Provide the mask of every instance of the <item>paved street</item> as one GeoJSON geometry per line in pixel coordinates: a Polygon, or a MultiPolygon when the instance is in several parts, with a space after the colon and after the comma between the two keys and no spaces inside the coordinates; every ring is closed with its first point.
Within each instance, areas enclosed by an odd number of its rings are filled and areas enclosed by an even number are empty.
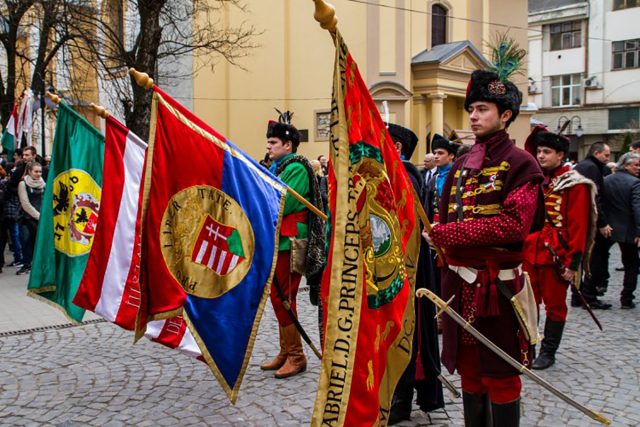
{"type": "MultiPolygon", "coordinates": [[[[274,380],[271,374],[259,371],[258,364],[276,351],[276,322],[269,304],[262,321],[254,352],[236,405],[232,407],[205,364],[145,340],[133,346],[132,334],[108,323],[92,320],[82,326],[70,326],[64,316],[49,306],[25,296],[26,276],[16,276],[14,268],[6,268],[0,276],[0,300],[4,303],[0,318],[0,425],[108,426],[219,425],[284,426],[309,424],[319,371],[319,362],[311,357],[307,373],[288,380],[274,380]]],[[[604,413],[617,426],[640,426],[640,309],[620,311],[618,299],[622,274],[613,269],[620,264],[617,249],[612,255],[612,278],[610,291],[603,299],[615,304],[612,310],[596,312],[605,327],[604,334],[598,330],[586,312],[581,309],[572,309],[556,365],[542,374],[554,385],[590,408],[604,413]]],[[[522,426],[599,425],[525,378],[522,426]]],[[[412,420],[400,425],[462,425],[461,401],[445,391],[446,411],[439,411],[428,416],[416,411],[412,420]]],[[[301,319],[317,343],[316,313],[304,292],[299,298],[301,319]]],[[[458,386],[458,376],[447,375],[458,386]]]]}

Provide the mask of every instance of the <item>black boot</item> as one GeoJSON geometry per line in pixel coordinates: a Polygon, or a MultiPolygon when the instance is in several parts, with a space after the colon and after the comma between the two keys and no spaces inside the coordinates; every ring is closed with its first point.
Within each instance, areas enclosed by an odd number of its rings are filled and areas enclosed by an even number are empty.
{"type": "Polygon", "coordinates": [[[541,349],[539,354],[532,364],[532,368],[538,370],[547,369],[555,363],[555,355],[561,341],[565,322],[551,320],[547,317],[544,332],[544,337],[541,344],[541,349]]]}
{"type": "Polygon", "coordinates": [[[520,398],[512,402],[499,404],[500,403],[491,402],[491,409],[494,427],[519,427],[520,415],[520,398]]]}
{"type": "Polygon", "coordinates": [[[405,420],[409,420],[411,415],[413,396],[413,385],[405,380],[405,376],[403,375],[395,390],[390,411],[388,425],[393,425],[405,420]]]}
{"type": "Polygon", "coordinates": [[[465,427],[492,427],[490,403],[487,394],[477,394],[465,392],[463,390],[463,403],[465,427]]]}

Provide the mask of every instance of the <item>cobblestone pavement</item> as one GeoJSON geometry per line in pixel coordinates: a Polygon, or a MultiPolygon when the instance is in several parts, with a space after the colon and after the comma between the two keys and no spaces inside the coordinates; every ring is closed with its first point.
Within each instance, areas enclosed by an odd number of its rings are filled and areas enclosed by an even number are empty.
{"type": "MultiPolygon", "coordinates": [[[[44,328],[0,333],[0,425],[114,426],[129,425],[145,426],[184,425],[292,426],[309,424],[319,372],[319,362],[310,356],[308,372],[288,380],[275,380],[270,373],[259,371],[259,363],[276,352],[276,321],[268,303],[254,350],[236,406],[232,406],[206,366],[202,363],[144,340],[133,346],[132,334],[108,323],[95,321],[81,326],[44,328]]],[[[572,309],[556,365],[540,375],[581,403],[608,416],[616,426],[640,426],[640,332],[640,309],[620,310],[618,299],[622,274],[613,270],[619,263],[619,253],[613,252],[611,290],[604,299],[614,303],[613,310],[596,312],[606,331],[601,333],[583,309],[572,309]]],[[[599,425],[525,378],[522,426],[586,426],[599,425]]],[[[433,425],[442,426],[463,425],[461,402],[445,390],[446,410],[426,415],[414,410],[411,421],[403,422],[403,426],[433,425]]],[[[27,279],[15,276],[11,269],[6,269],[0,277],[0,299],[6,303],[10,289],[13,296],[12,305],[0,315],[0,324],[7,322],[1,316],[20,316],[20,304],[27,306],[32,302],[26,297],[19,297],[9,284],[18,284],[23,296],[27,279]]],[[[301,319],[317,343],[317,335],[315,307],[308,305],[307,293],[299,296],[301,319]]],[[[460,382],[456,375],[447,375],[458,387],[460,382]]],[[[25,328],[33,328],[32,319],[25,319],[25,328]]],[[[61,323],[52,316],[47,324],[61,323]]],[[[52,309],[39,303],[43,312],[52,309]]]]}

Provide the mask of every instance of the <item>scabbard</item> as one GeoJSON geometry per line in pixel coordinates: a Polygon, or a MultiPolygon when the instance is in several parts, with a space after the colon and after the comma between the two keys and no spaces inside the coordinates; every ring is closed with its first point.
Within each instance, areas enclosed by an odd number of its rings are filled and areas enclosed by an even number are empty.
{"type": "Polygon", "coordinates": [[[299,320],[293,312],[289,302],[286,298],[278,280],[274,274],[272,282],[281,301],[284,307],[288,314],[303,340],[306,342],[318,358],[321,360],[322,358],[321,354],[313,343],[308,335],[300,323],[299,320]]]}
{"type": "MultiPolygon", "coordinates": [[[[575,280],[568,281],[576,292],[582,304],[586,309],[600,330],[603,331],[603,327],[590,306],[584,297],[580,289],[575,280]]],[[[547,243],[545,243],[545,246],[551,255],[553,260],[556,264],[557,268],[560,270],[561,274],[567,268],[560,261],[558,256],[554,249],[547,243]]]]}

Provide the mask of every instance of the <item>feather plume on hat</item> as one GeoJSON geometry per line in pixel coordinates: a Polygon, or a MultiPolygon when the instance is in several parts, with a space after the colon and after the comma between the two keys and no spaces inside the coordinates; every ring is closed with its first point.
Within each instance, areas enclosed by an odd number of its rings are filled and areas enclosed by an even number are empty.
{"type": "Polygon", "coordinates": [[[526,51],[520,48],[515,41],[503,34],[498,36],[496,44],[491,47],[493,60],[492,65],[488,70],[477,70],[472,73],[468,86],[464,105],[467,110],[472,103],[479,101],[493,102],[506,110],[512,110],[512,116],[507,123],[508,126],[518,116],[523,95],[509,78],[520,69],[523,59],[526,55],[526,51]]]}

